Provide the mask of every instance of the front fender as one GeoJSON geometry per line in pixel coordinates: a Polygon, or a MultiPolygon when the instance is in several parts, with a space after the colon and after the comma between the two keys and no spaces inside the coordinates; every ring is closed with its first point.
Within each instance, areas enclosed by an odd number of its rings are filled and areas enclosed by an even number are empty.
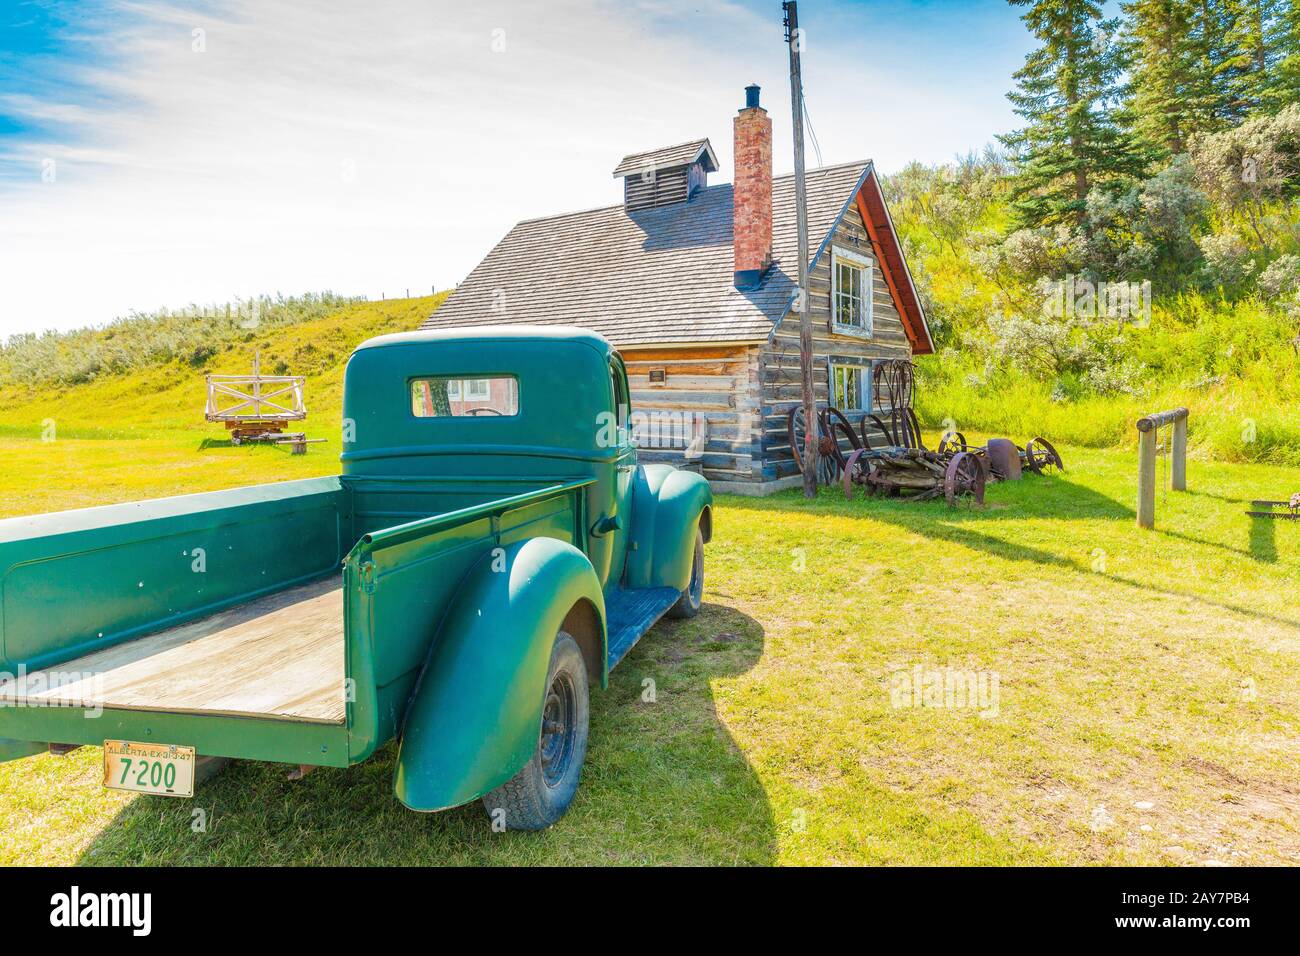
{"type": "Polygon", "coordinates": [[[632,528],[626,568],[628,586],[633,588],[667,586],[683,590],[689,585],[696,529],[704,518],[706,541],[710,535],[713,497],[707,481],[699,474],[663,465],[647,465],[638,469],[634,490],[632,528]]]}
{"type": "Polygon", "coordinates": [[[506,547],[504,555],[488,553],[468,573],[431,646],[429,657],[407,710],[394,779],[395,794],[409,809],[431,811],[461,805],[483,795],[513,777],[531,757],[538,742],[546,679],[554,640],[569,611],[582,602],[589,602],[599,627],[597,673],[605,673],[607,649],[602,591],[591,563],[581,551],[557,539],[535,538],[506,547]]]}

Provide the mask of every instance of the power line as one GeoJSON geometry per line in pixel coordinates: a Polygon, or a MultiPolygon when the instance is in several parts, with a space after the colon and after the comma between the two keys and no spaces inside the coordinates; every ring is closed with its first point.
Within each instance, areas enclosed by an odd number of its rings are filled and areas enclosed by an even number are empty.
{"type": "Polygon", "coordinates": [[[801,99],[804,117],[815,154],[816,154],[818,167],[825,166],[820,149],[819,143],[811,120],[810,112],[806,103],[806,99],[801,92],[801,99]]]}

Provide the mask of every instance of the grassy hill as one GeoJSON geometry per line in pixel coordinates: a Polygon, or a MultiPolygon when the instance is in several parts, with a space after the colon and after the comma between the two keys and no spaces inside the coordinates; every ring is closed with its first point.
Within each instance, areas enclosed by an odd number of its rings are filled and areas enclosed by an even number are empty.
{"type": "Polygon", "coordinates": [[[375,335],[412,329],[447,296],[442,295],[377,302],[353,302],[295,322],[238,331],[238,335],[208,346],[201,361],[174,358],[118,373],[106,371],[78,384],[8,382],[0,386],[0,453],[7,465],[0,473],[0,514],[9,515],[92,505],[114,500],[161,496],[337,472],[343,372],[348,355],[357,344],[375,335]],[[305,456],[290,456],[282,447],[229,447],[224,428],[204,422],[205,373],[248,373],[258,349],[264,371],[304,375],[308,416],[303,429],[312,437],[326,437],[327,443],[309,445],[305,456]]]}
{"type": "Polygon", "coordinates": [[[1006,434],[1022,441],[1034,435],[1095,447],[1134,444],[1136,417],[1169,407],[1189,406],[1191,449],[1200,458],[1300,465],[1300,198],[1279,197],[1257,205],[1266,245],[1243,222],[1244,212],[1202,191],[1215,164],[1175,163],[1118,198],[1101,195],[1089,205],[1087,227],[1016,229],[1012,212],[1017,177],[995,152],[939,167],[909,166],[886,183],[892,208],[940,353],[918,361],[917,413],[928,425],[1006,434]],[[1103,290],[1148,283],[1150,310],[1093,309],[1085,297],[1069,309],[1060,308],[1061,290],[1072,288],[1071,299],[1103,290]]]}

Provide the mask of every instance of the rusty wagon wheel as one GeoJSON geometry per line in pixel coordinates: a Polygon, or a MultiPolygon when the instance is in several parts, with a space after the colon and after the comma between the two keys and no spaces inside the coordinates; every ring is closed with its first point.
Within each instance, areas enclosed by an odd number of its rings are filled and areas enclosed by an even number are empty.
{"type": "Polygon", "coordinates": [[[969,446],[963,433],[956,431],[944,432],[940,440],[937,450],[939,454],[952,454],[969,451],[969,446]]]}
{"type": "Polygon", "coordinates": [[[923,442],[920,424],[913,410],[909,406],[902,417],[902,428],[906,438],[907,447],[922,450],[926,450],[923,442]]]}
{"type": "Polygon", "coordinates": [[[983,505],[986,477],[984,467],[976,454],[969,452],[959,452],[953,456],[946,469],[944,480],[944,493],[949,506],[955,506],[958,498],[965,495],[971,495],[977,504],[983,505]]]}
{"type": "Polygon", "coordinates": [[[842,470],[840,454],[838,444],[832,436],[825,433],[819,433],[817,444],[818,451],[817,466],[817,483],[828,485],[838,482],[842,470]]]}
{"type": "MultiPolygon", "coordinates": [[[[800,474],[804,473],[803,451],[807,433],[802,404],[791,407],[787,417],[787,429],[791,444],[793,459],[800,474]]],[[[828,442],[823,429],[818,437],[815,467],[815,475],[818,483],[827,484],[837,480],[839,472],[838,463],[830,453],[830,447],[834,442],[828,442]]]]}
{"type": "Polygon", "coordinates": [[[1041,475],[1048,467],[1053,467],[1062,472],[1065,470],[1060,454],[1048,440],[1039,436],[1030,440],[1024,448],[1024,467],[1041,475]]]}
{"type": "Polygon", "coordinates": [[[795,405],[790,410],[787,416],[787,431],[791,446],[792,455],[799,472],[803,473],[803,451],[806,435],[805,418],[802,405],[795,405]]]}
{"type": "Polygon", "coordinates": [[[837,476],[844,471],[848,456],[843,450],[840,443],[844,437],[848,440],[850,453],[862,447],[859,438],[849,421],[838,408],[828,407],[819,413],[820,431],[821,439],[819,443],[822,453],[833,459],[837,476]]]}
{"type": "Polygon", "coordinates": [[[868,432],[868,422],[872,424],[884,435],[884,447],[890,447],[897,444],[889,427],[877,416],[868,412],[861,417],[859,424],[860,437],[864,448],[872,448],[868,432]]]}
{"type": "Polygon", "coordinates": [[[850,454],[846,460],[841,479],[842,486],[846,499],[852,500],[854,485],[868,485],[867,476],[869,472],[869,461],[862,458],[870,450],[863,448],[855,448],[850,454]]]}

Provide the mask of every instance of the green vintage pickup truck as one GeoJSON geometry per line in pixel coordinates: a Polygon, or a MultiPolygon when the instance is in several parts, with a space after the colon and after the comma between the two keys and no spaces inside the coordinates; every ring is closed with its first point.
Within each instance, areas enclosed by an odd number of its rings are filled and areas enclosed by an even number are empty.
{"type": "Polygon", "coordinates": [[[309,767],[355,765],[395,738],[398,742],[394,790],[401,803],[420,812],[454,807],[481,797],[495,824],[515,829],[540,829],[559,819],[574,797],[586,749],[590,686],[607,687],[609,672],[663,614],[689,618],[701,607],[704,544],[712,534],[712,496],[701,476],[664,465],[639,465],[627,424],[629,389],[624,363],[604,338],[581,329],[499,327],[387,335],[358,346],[345,370],[342,475],[0,521],[0,761],[90,744],[103,747],[106,786],[186,797],[214,758],[240,758],[309,767]]]}

